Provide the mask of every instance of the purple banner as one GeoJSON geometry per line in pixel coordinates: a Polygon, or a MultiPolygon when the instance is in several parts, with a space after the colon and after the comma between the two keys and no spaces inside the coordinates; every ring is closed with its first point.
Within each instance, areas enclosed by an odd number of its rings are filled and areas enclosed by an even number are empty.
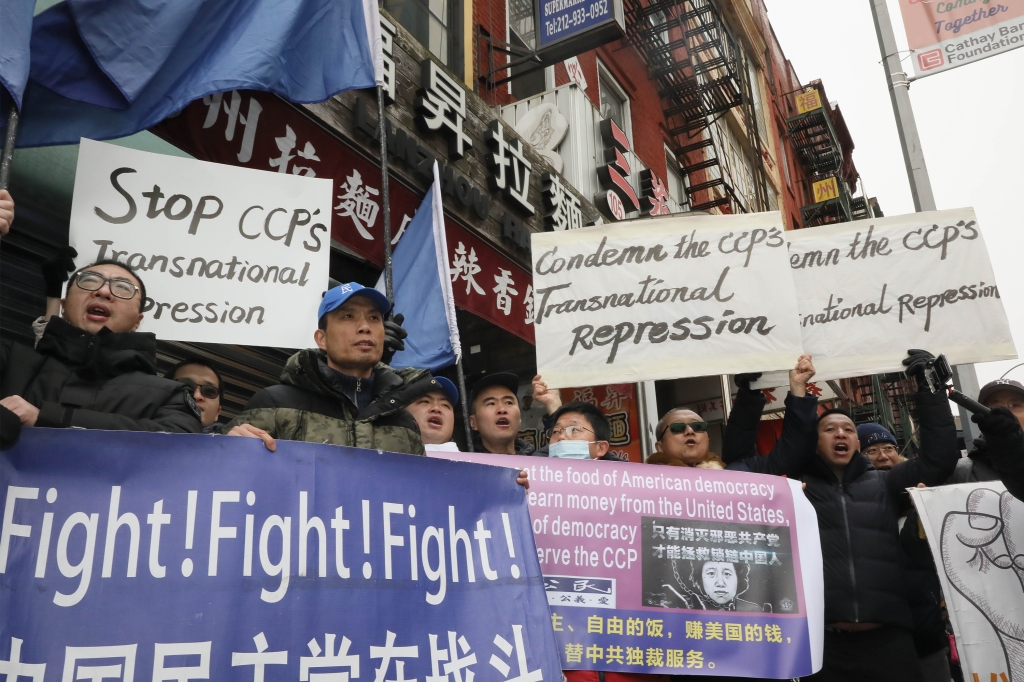
{"type": "Polygon", "coordinates": [[[796,483],[784,478],[727,471],[583,460],[458,453],[430,453],[452,459],[526,468],[530,475],[529,507],[549,607],[564,669],[671,674],[736,675],[785,679],[809,674],[820,667],[823,596],[816,517],[796,483]]]}

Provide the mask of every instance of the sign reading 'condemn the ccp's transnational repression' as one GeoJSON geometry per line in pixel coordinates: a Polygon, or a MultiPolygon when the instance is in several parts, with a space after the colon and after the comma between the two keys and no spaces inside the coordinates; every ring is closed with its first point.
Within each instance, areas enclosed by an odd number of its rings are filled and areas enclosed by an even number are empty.
{"type": "Polygon", "coordinates": [[[538,370],[552,386],[578,386],[787,368],[801,352],[796,305],[781,218],[777,212],[751,215],[672,218],[533,235],[532,243],[538,370]]]}

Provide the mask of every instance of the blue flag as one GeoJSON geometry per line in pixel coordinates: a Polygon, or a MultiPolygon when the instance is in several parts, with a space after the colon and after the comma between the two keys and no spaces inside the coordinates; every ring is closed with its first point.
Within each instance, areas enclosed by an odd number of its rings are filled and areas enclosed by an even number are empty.
{"type": "MultiPolygon", "coordinates": [[[[403,325],[409,334],[405,342],[405,350],[396,353],[391,364],[397,367],[428,368],[433,371],[452,365],[462,353],[448,268],[448,258],[438,166],[434,163],[434,182],[412,220],[408,225],[395,250],[393,260],[394,310],[406,316],[403,325]]],[[[375,288],[381,291],[385,290],[383,273],[375,288]]]]}
{"type": "Polygon", "coordinates": [[[206,95],[237,89],[269,91],[298,103],[320,102],[343,90],[372,87],[383,79],[377,2],[366,0],[156,0],[144,4],[130,0],[66,0],[38,15],[33,23],[31,45],[32,60],[19,135],[19,147],[77,143],[81,137],[101,140],[129,135],[148,128],[206,95]]]}
{"type": "Polygon", "coordinates": [[[29,75],[30,54],[29,49],[34,5],[35,0],[3,0],[0,4],[0,84],[9,92],[17,107],[21,107],[24,91],[29,75]]]}

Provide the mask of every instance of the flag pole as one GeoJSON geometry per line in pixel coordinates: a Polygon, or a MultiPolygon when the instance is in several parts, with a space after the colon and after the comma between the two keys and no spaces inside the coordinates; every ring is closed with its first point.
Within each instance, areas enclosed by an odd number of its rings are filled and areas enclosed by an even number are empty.
{"type": "Polygon", "coordinates": [[[8,188],[10,172],[14,150],[19,118],[18,109],[12,101],[11,106],[7,119],[6,134],[2,154],[0,157],[0,190],[5,190],[8,188]]]}
{"type": "Polygon", "coordinates": [[[469,410],[468,401],[469,397],[466,388],[465,379],[461,355],[459,356],[456,363],[457,371],[458,387],[462,397],[462,409],[465,431],[467,452],[471,452],[473,448],[472,432],[469,420],[469,410]]]}
{"type": "Polygon", "coordinates": [[[393,304],[394,300],[392,269],[392,254],[389,192],[386,130],[385,119],[385,110],[383,86],[377,84],[378,120],[380,147],[380,158],[382,182],[381,194],[382,198],[382,209],[384,252],[385,293],[389,301],[393,304]]]}

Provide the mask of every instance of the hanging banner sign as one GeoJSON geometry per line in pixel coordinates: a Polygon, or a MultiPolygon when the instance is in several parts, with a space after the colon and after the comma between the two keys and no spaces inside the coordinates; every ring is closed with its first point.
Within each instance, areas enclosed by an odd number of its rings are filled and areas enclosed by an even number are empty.
{"type": "Polygon", "coordinates": [[[789,368],[802,352],[797,317],[796,298],[788,272],[786,244],[779,212],[734,216],[701,216],[632,221],[580,230],[532,234],[538,371],[551,387],[582,386],[789,368]]]}
{"type": "Polygon", "coordinates": [[[810,674],[821,667],[824,609],[821,553],[815,512],[802,493],[799,481],[737,472],[586,460],[437,452],[430,456],[529,469],[530,485],[528,496],[537,554],[543,572],[548,605],[564,669],[680,675],[712,675],[786,679],[810,674]]]}
{"type": "Polygon", "coordinates": [[[919,0],[899,0],[909,46],[913,53],[914,71],[918,79],[971,63],[1024,46],[1024,0],[1000,0],[994,3],[957,0],[926,2],[919,0]]]}
{"type": "Polygon", "coordinates": [[[999,480],[910,490],[934,559],[956,641],[965,680],[1015,680],[1024,678],[1024,568],[1021,550],[1024,533],[1024,502],[1012,496],[999,480]]]}
{"type": "Polygon", "coordinates": [[[326,180],[270,173],[140,151],[83,139],[80,146],[68,242],[78,251],[78,268],[103,259],[115,259],[136,269],[146,289],[141,330],[166,340],[301,348],[309,345],[317,323],[317,305],[329,282],[331,183],[326,180]]]}
{"type": "MultiPolygon", "coordinates": [[[[869,374],[900,371],[908,349],[918,348],[945,354],[952,365],[1016,358],[1016,352],[985,243],[972,208],[913,214],[798,230],[787,234],[790,247],[789,259],[799,307],[799,322],[805,352],[813,355],[817,382],[869,374]]],[[[767,373],[756,384],[760,388],[787,384],[787,374],[767,373]]]]}
{"type": "Polygon", "coordinates": [[[24,429],[19,445],[0,454],[0,674],[39,682],[119,680],[261,682],[268,680],[346,682],[351,679],[403,682],[561,682],[561,673],[522,487],[510,470],[327,445],[278,441],[276,452],[268,452],[259,440],[216,436],[36,429],[24,429]]]}

